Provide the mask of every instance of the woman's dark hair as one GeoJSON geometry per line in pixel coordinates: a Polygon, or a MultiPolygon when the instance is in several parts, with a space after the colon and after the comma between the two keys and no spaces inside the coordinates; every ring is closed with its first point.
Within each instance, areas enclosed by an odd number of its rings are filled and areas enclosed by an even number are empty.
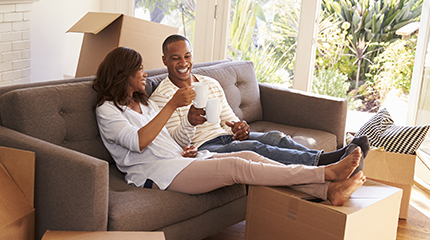
{"type": "MultiPolygon", "coordinates": [[[[92,87],[98,93],[96,105],[98,106],[102,105],[105,101],[112,101],[122,112],[123,110],[122,106],[127,106],[130,102],[130,98],[128,90],[129,88],[129,80],[130,76],[134,76],[141,67],[143,60],[140,54],[136,51],[132,49],[124,47],[117,47],[109,53],[107,55],[100,65],[97,71],[96,79],[94,79],[92,87]]],[[[133,100],[134,100],[148,106],[148,94],[146,92],[133,92],[133,100]]]]}

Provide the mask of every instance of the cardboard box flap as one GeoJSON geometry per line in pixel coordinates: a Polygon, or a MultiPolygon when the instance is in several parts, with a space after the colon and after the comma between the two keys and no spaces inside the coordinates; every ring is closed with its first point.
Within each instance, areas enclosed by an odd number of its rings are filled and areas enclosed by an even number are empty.
{"type": "Polygon", "coordinates": [[[33,207],[34,199],[34,179],[35,175],[34,171],[35,165],[35,156],[34,152],[16,149],[4,147],[0,147],[0,162],[4,167],[17,186],[18,186],[31,204],[33,207]]]}
{"type": "Polygon", "coordinates": [[[2,228],[7,226],[33,211],[33,208],[27,198],[21,190],[12,179],[2,164],[0,164],[0,214],[0,232],[2,228]]]}
{"type": "Polygon", "coordinates": [[[112,13],[89,12],[77,22],[77,23],[70,28],[67,32],[92,33],[97,34],[117,19],[123,15],[124,14],[112,13]]]}

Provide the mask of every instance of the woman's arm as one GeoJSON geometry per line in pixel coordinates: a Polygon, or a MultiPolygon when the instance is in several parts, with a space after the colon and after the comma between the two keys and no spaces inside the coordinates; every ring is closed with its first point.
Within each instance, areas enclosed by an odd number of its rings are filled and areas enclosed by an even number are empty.
{"type": "Polygon", "coordinates": [[[161,110],[148,124],[139,129],[138,133],[139,139],[139,147],[141,151],[148,146],[157,136],[165,125],[177,107],[185,106],[191,104],[191,101],[195,98],[195,93],[191,86],[184,88],[180,88],[161,110]]]}

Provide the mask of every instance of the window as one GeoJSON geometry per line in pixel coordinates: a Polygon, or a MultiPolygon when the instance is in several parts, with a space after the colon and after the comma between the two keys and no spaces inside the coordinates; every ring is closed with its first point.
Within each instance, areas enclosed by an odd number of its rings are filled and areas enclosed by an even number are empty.
{"type": "MultiPolygon", "coordinates": [[[[419,33],[414,67],[413,71],[407,118],[407,123],[411,125],[426,125],[430,124],[430,44],[429,40],[430,36],[430,17],[428,13],[430,12],[430,0],[425,0],[423,5],[419,33]]],[[[418,152],[421,161],[417,161],[416,172],[416,180],[422,185],[430,189],[430,134],[428,133],[418,152]]]]}
{"type": "Polygon", "coordinates": [[[194,34],[196,11],[196,4],[195,0],[179,0],[175,1],[167,0],[135,0],[135,7],[134,16],[138,18],[171,26],[180,28],[178,33],[186,37],[193,43],[194,41],[194,34]]]}
{"type": "Polygon", "coordinates": [[[313,71],[313,64],[315,56],[315,52],[316,22],[320,5],[320,1],[304,0],[268,0],[264,1],[250,0],[231,0],[231,16],[230,23],[228,52],[229,58],[237,60],[249,60],[254,62],[258,81],[263,82],[283,84],[289,87],[302,90],[307,91],[311,82],[313,71]],[[302,17],[301,8],[307,9],[304,17],[302,17]]]}

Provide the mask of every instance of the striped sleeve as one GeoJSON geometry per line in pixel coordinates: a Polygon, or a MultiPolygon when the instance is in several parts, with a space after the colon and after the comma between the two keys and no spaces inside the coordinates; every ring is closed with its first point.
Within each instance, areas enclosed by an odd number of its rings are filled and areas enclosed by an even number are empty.
{"type": "MultiPolygon", "coordinates": [[[[185,106],[176,109],[171,116],[166,124],[166,127],[172,137],[181,147],[185,147],[191,142],[194,137],[196,129],[195,126],[190,124],[187,117],[188,113],[189,106],[185,106]]],[[[164,107],[178,89],[178,88],[167,79],[164,79],[160,84],[155,91],[151,94],[150,99],[156,103],[160,109],[164,107]]]]}

